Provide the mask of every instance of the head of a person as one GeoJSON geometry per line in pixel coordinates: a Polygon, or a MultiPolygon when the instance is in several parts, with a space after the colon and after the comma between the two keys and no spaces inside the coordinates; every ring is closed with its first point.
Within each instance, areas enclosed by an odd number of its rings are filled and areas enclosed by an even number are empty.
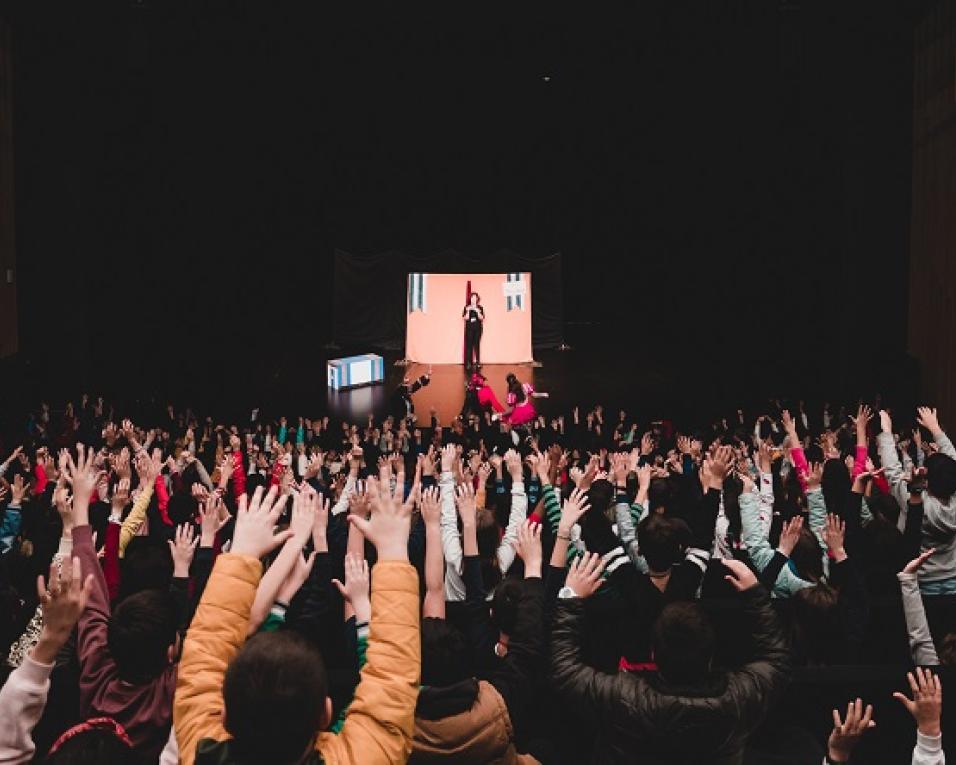
{"type": "Polygon", "coordinates": [[[652,513],[640,523],[637,530],[640,549],[651,571],[661,573],[666,572],[683,557],[690,538],[690,531],[686,523],[679,519],[671,518],[656,513],[652,513]]]}
{"type": "Polygon", "coordinates": [[[648,499],[649,509],[653,512],[660,511],[667,508],[672,504],[673,498],[673,489],[670,481],[666,478],[653,478],[648,488],[648,499]]]}
{"type": "Polygon", "coordinates": [[[43,761],[55,765],[142,765],[147,761],[136,750],[122,726],[109,718],[93,718],[66,730],[53,745],[48,755],[43,761]]]}
{"type": "Polygon", "coordinates": [[[197,499],[188,493],[179,492],[171,495],[168,502],[167,509],[167,513],[170,519],[177,526],[181,524],[190,523],[194,522],[198,508],[198,504],[197,499]]]}
{"type": "Polygon", "coordinates": [[[816,582],[823,578],[823,562],[819,542],[810,529],[805,525],[790,557],[800,576],[804,580],[816,582]]]}
{"type": "Polygon", "coordinates": [[[502,580],[494,590],[491,608],[491,615],[492,621],[502,634],[509,635],[513,634],[517,616],[518,608],[521,598],[523,587],[522,582],[512,576],[502,580]]]}
{"type": "Polygon", "coordinates": [[[267,762],[285,765],[297,762],[313,747],[317,733],[331,721],[331,702],[328,696],[328,683],[324,661],[315,646],[293,630],[257,634],[247,641],[227,669],[223,683],[224,727],[234,740],[234,747],[242,762],[267,762]]]}
{"type": "Polygon", "coordinates": [[[944,454],[938,452],[925,459],[927,490],[930,495],[944,503],[948,503],[956,492],[956,461],[944,454]]]}
{"type": "Polygon", "coordinates": [[[949,632],[941,639],[938,649],[938,657],[942,666],[952,667],[956,667],[956,632],[949,632]]]}
{"type": "Polygon", "coordinates": [[[843,646],[841,638],[843,631],[840,625],[840,618],[838,604],[838,592],[825,582],[820,581],[813,586],[799,590],[793,598],[793,622],[795,633],[794,641],[805,661],[814,664],[835,663],[840,660],[843,646]]]}
{"type": "Polygon", "coordinates": [[[477,292],[472,292],[470,296],[469,302],[471,306],[476,306],[480,304],[480,296],[477,292]]]}
{"type": "Polygon", "coordinates": [[[119,599],[123,599],[138,592],[151,589],[168,590],[173,574],[173,564],[168,544],[163,538],[145,536],[147,537],[134,537],[127,546],[125,556],[121,562],[121,573],[119,599]]]}
{"type": "Polygon", "coordinates": [[[464,635],[455,627],[443,619],[428,617],[422,619],[421,632],[421,684],[436,687],[446,687],[472,677],[471,665],[468,659],[471,653],[464,635]]]}
{"type": "Polygon", "coordinates": [[[174,602],[167,590],[148,589],[138,592],[120,601],[113,611],[109,620],[107,638],[110,654],[116,663],[119,677],[130,684],[142,684],[150,682],[162,673],[176,657],[178,647],[177,614],[174,602]]]}
{"type": "Polygon", "coordinates": [[[661,677],[668,682],[679,684],[692,684],[703,680],[710,671],[715,648],[715,631],[707,615],[698,603],[685,601],[667,604],[654,624],[652,637],[653,655],[661,677]]]}

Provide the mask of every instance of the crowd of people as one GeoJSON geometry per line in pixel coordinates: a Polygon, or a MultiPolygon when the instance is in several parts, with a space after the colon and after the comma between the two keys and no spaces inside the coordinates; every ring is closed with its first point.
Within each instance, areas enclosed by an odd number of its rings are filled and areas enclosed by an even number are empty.
{"type": "Polygon", "coordinates": [[[24,418],[0,470],[0,637],[6,675],[0,691],[0,763],[462,763],[846,763],[881,733],[872,698],[848,697],[834,710],[826,738],[774,716],[799,668],[885,665],[898,670],[897,703],[909,716],[913,765],[943,764],[941,666],[956,663],[956,631],[949,631],[948,608],[956,599],[956,450],[930,407],[911,413],[858,405],[814,411],[777,401],[693,429],[593,407],[524,416],[538,394],[514,380],[505,408],[475,376],[471,406],[451,423],[414,414],[412,383],[393,414],[359,423],[269,415],[259,408],[239,421],[218,421],[192,410],[124,411],[86,395],[55,410],[44,404],[24,418]]]}

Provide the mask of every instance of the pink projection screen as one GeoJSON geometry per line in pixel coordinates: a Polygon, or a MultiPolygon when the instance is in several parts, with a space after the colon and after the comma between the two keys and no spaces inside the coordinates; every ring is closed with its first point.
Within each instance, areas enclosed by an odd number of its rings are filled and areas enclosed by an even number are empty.
{"type": "Polygon", "coordinates": [[[434,364],[462,364],[464,356],[464,322],[462,317],[469,281],[472,291],[479,294],[485,315],[481,345],[481,364],[505,364],[532,362],[531,287],[531,273],[487,274],[435,274],[413,273],[408,276],[407,305],[406,358],[414,362],[434,364]]]}

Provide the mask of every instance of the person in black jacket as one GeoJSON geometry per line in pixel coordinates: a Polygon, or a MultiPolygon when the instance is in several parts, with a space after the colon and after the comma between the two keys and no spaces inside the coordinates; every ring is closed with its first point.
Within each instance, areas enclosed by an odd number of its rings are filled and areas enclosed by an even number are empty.
{"type": "Polygon", "coordinates": [[[581,662],[581,641],[586,619],[585,600],[600,587],[602,571],[600,558],[594,555],[576,560],[560,593],[553,624],[551,659],[552,683],[561,697],[595,718],[599,729],[591,761],[604,763],[633,762],[637,758],[646,763],[709,763],[724,765],[741,764],[749,735],[757,728],[786,685],[790,670],[789,651],[783,631],[770,604],[769,595],[746,565],[733,559],[722,561],[730,572],[726,578],[745,598],[744,614],[751,620],[754,645],[752,660],[735,671],[716,670],[711,666],[715,640],[714,629],[698,604],[685,602],[668,604],[655,624],[653,642],[658,674],[645,677],[621,673],[614,675],[599,672],[581,662]]]}

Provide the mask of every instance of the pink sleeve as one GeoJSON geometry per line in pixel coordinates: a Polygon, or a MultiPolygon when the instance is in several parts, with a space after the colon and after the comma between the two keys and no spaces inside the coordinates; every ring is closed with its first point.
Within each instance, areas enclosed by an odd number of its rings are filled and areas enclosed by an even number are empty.
{"type": "Polygon", "coordinates": [[[858,445],[855,449],[854,464],[850,479],[855,479],[860,474],[865,471],[866,461],[868,457],[868,452],[867,447],[858,445]]]}
{"type": "Polygon", "coordinates": [[[802,447],[793,447],[790,452],[790,456],[796,470],[797,476],[803,491],[805,492],[807,488],[807,478],[809,471],[808,464],[802,447]]]}
{"type": "Polygon", "coordinates": [[[119,593],[120,579],[119,547],[121,524],[110,522],[106,528],[104,544],[103,573],[106,580],[111,603],[117,598],[119,593]]]}
{"type": "Polygon", "coordinates": [[[876,487],[884,494],[890,494],[890,485],[884,474],[878,474],[873,477],[873,481],[876,487]]]}
{"type": "Polygon", "coordinates": [[[237,450],[233,454],[234,464],[233,477],[233,490],[236,501],[238,502],[240,497],[246,493],[246,476],[243,467],[243,461],[241,452],[237,450]]]}
{"type": "Polygon", "coordinates": [[[35,495],[39,495],[43,493],[48,482],[48,478],[42,465],[37,464],[34,469],[35,480],[34,493],[35,495]]]}
{"type": "Polygon", "coordinates": [[[162,519],[165,525],[172,526],[173,522],[169,517],[167,511],[169,500],[169,495],[166,488],[165,481],[162,476],[157,476],[155,483],[155,489],[159,511],[162,519]]]}

